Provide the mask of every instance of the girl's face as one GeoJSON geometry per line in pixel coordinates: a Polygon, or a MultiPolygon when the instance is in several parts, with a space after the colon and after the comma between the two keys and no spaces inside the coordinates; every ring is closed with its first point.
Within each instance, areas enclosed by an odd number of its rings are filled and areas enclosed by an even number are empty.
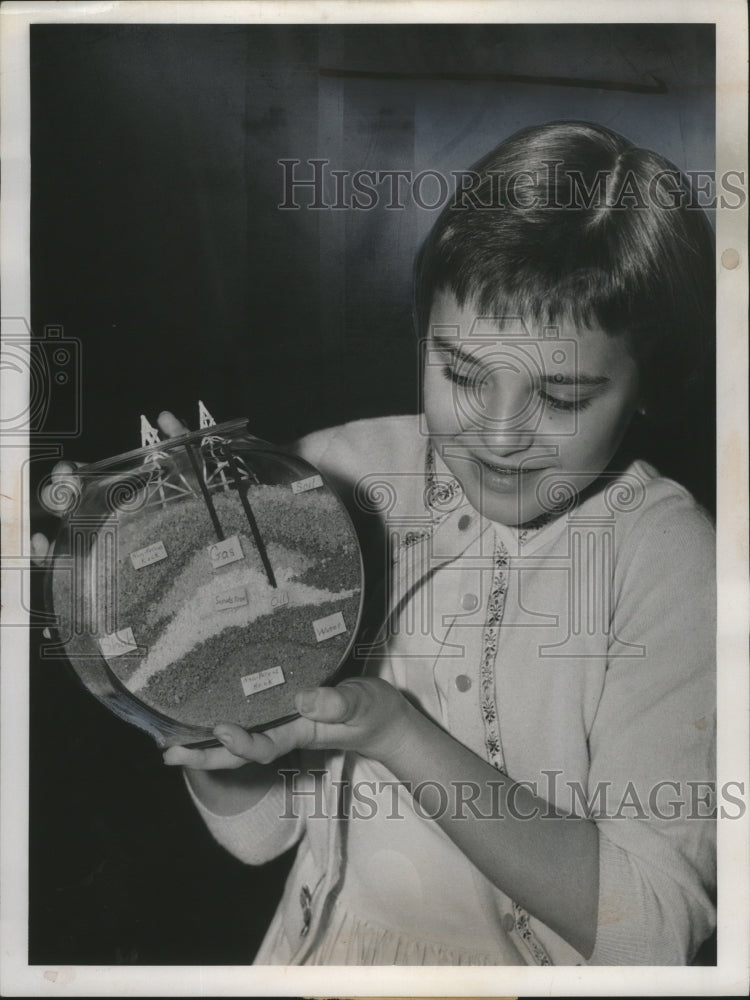
{"type": "Polygon", "coordinates": [[[454,476],[460,481],[471,504],[487,518],[509,525],[523,524],[556,507],[596,479],[612,459],[638,404],[639,388],[638,370],[621,337],[609,336],[598,329],[579,329],[570,320],[557,321],[554,327],[526,327],[519,318],[481,318],[471,303],[462,308],[451,294],[439,292],[433,301],[425,361],[424,384],[425,415],[432,443],[454,476]]]}

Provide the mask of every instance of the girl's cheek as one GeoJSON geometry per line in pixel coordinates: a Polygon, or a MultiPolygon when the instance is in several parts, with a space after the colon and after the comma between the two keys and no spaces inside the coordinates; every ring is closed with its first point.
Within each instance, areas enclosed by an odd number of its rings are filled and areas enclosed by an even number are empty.
{"type": "Polygon", "coordinates": [[[429,424],[444,427],[452,427],[457,421],[457,409],[451,385],[436,384],[425,382],[424,398],[425,410],[429,424]]]}
{"type": "Polygon", "coordinates": [[[629,423],[629,417],[623,417],[619,411],[614,412],[610,411],[580,422],[577,434],[577,448],[579,455],[579,464],[587,466],[586,471],[597,473],[602,471],[610,461],[620,443],[629,423]]]}

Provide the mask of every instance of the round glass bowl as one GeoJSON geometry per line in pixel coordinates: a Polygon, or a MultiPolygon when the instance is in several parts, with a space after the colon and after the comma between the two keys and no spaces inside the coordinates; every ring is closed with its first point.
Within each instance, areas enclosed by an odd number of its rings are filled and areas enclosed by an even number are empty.
{"type": "Polygon", "coordinates": [[[359,624],[363,592],[362,557],[350,518],[338,497],[310,463],[249,435],[242,419],[181,436],[78,469],[78,481],[61,500],[68,510],[55,545],[47,595],[57,622],[57,643],[87,688],[115,713],[149,732],[160,746],[213,744],[212,729],[218,722],[233,722],[249,730],[263,730],[295,717],[294,696],[299,689],[329,683],[347,656],[359,624]]]}

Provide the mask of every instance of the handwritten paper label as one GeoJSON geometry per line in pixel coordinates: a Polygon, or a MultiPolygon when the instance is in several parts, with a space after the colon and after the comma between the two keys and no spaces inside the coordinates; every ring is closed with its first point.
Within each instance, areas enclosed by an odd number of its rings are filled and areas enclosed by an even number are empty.
{"type": "Polygon", "coordinates": [[[244,606],[248,604],[248,597],[245,587],[241,586],[229,589],[214,595],[212,609],[216,611],[229,610],[244,606]]]}
{"type": "Polygon", "coordinates": [[[244,558],[244,554],[242,550],[239,538],[236,534],[222,541],[218,542],[211,545],[208,550],[212,568],[216,569],[244,558]]]}
{"type": "Polygon", "coordinates": [[[321,487],[323,486],[323,481],[321,476],[316,474],[308,478],[291,483],[292,492],[297,494],[321,487]]]}
{"type": "Polygon", "coordinates": [[[275,590],[271,596],[270,603],[272,610],[277,609],[286,605],[289,603],[289,596],[287,592],[282,590],[275,590]]]}
{"type": "Polygon", "coordinates": [[[100,637],[98,641],[101,652],[104,657],[108,659],[112,658],[137,650],[138,647],[131,627],[127,627],[113,633],[100,637]]]}
{"type": "Polygon", "coordinates": [[[130,557],[133,567],[137,570],[167,558],[167,552],[162,541],[159,541],[150,545],[130,553],[130,557]]]}
{"type": "Polygon", "coordinates": [[[278,685],[285,683],[284,675],[281,667],[276,666],[257,673],[245,676],[240,679],[243,691],[246,697],[278,685]]]}
{"type": "Polygon", "coordinates": [[[347,631],[342,612],[338,612],[324,618],[313,621],[313,626],[317,641],[320,642],[347,631]]]}

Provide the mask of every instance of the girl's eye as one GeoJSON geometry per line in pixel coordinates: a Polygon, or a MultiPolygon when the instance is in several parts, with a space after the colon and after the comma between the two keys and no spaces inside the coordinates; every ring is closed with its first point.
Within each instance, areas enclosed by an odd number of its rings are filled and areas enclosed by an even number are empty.
{"type": "MultiPolygon", "coordinates": [[[[461,372],[455,367],[455,360],[451,363],[445,363],[442,367],[442,373],[445,378],[461,388],[480,391],[486,380],[486,375],[481,374],[472,374],[473,365],[463,363],[461,372]]],[[[537,393],[544,406],[549,409],[560,412],[580,412],[586,409],[591,403],[594,397],[586,397],[567,400],[550,395],[540,388],[537,393]]]]}
{"type": "Polygon", "coordinates": [[[540,397],[547,408],[554,410],[565,412],[580,412],[586,409],[593,401],[593,397],[587,397],[570,400],[566,400],[551,396],[540,390],[540,397]]]}
{"type": "MultiPolygon", "coordinates": [[[[445,364],[442,368],[442,373],[445,378],[457,385],[463,388],[468,388],[478,390],[483,382],[483,378],[464,373],[457,371],[455,367],[449,364],[445,364]]],[[[470,367],[465,365],[467,373],[470,371],[470,367]]]]}

